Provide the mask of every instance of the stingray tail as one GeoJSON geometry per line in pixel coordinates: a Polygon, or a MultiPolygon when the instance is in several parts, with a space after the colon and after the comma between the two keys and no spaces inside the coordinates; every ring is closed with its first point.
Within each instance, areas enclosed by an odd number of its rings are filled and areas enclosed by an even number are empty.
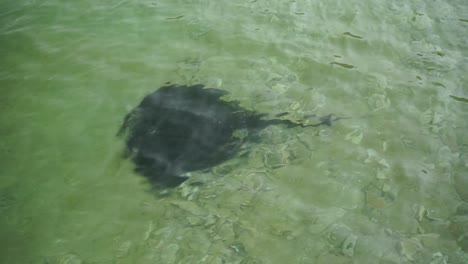
{"type": "MultiPolygon", "coordinates": [[[[332,126],[333,123],[338,120],[345,119],[349,119],[352,117],[339,117],[333,114],[328,114],[328,115],[320,117],[318,123],[312,124],[304,124],[298,121],[294,122],[294,121],[280,119],[262,120],[263,122],[263,127],[265,127],[271,125],[285,125],[289,127],[316,127],[324,125],[328,126],[332,126]]],[[[286,115],[286,113],[282,113],[277,115],[277,116],[281,116],[286,115]]],[[[315,115],[311,115],[311,117],[315,117],[315,115]]]]}

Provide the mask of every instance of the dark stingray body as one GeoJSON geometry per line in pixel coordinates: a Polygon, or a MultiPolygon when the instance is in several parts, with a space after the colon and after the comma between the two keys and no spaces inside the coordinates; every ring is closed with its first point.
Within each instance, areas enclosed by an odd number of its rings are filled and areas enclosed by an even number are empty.
{"type": "Polygon", "coordinates": [[[233,157],[245,141],[249,140],[249,136],[242,138],[234,136],[233,132],[240,129],[245,129],[251,134],[269,125],[276,124],[284,124],[290,127],[303,125],[286,120],[275,119],[269,120],[263,120],[264,114],[242,108],[237,101],[226,101],[219,98],[229,92],[212,88],[206,88],[202,85],[186,86],[171,85],[162,87],[153,93],[146,96],[140,104],[126,116],[119,134],[126,134],[126,141],[127,151],[136,165],[136,171],[144,176],[157,186],[164,187],[176,186],[187,179],[182,175],[187,172],[206,169],[214,166],[233,157]]]}

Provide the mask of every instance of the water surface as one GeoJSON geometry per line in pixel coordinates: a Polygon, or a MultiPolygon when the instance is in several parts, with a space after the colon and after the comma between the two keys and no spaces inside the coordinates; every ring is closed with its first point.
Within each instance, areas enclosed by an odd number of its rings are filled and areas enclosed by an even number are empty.
{"type": "Polygon", "coordinates": [[[468,98],[466,74],[468,70],[468,4],[463,0],[438,1],[280,1],[134,0],[112,1],[4,0],[0,5],[0,112],[0,234],[1,240],[0,263],[456,263],[468,263],[468,98]],[[145,96],[168,81],[180,84],[202,84],[229,91],[232,99],[241,101],[244,108],[273,114],[289,112],[288,119],[297,120],[311,114],[349,117],[329,127],[288,129],[281,126],[272,126],[263,131],[261,142],[247,145],[250,155],[235,158],[206,172],[196,172],[193,179],[199,184],[185,184],[161,198],[144,179],[134,173],[131,162],[122,159],[123,141],[115,136],[124,116],[145,96]]]}

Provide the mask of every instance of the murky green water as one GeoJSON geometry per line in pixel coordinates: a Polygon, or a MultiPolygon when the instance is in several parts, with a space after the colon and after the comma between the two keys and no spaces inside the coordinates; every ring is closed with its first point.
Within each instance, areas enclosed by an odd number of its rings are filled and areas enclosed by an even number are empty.
{"type": "Polygon", "coordinates": [[[131,0],[113,1],[5,0],[0,3],[0,169],[0,263],[387,263],[468,263],[468,80],[468,3],[463,0],[439,1],[285,1],[131,0]],[[121,158],[123,142],[115,136],[125,114],[146,95],[168,81],[181,84],[201,83],[228,91],[247,108],[270,113],[291,112],[290,119],[298,119],[309,114],[347,116],[331,127],[287,129],[278,125],[262,131],[262,141],[248,146],[252,151],[248,157],[239,157],[214,168],[211,173],[193,173],[200,185],[185,184],[165,198],[158,198],[143,179],[134,173],[130,162],[121,158]]]}

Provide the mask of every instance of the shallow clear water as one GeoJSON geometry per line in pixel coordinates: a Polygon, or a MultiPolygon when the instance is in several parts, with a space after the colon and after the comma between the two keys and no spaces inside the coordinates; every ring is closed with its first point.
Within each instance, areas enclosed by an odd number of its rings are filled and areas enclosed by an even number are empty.
{"type": "Polygon", "coordinates": [[[278,1],[255,0],[239,1],[146,1],[134,0],[112,1],[5,0],[0,3],[0,156],[0,263],[434,263],[468,263],[468,89],[468,4],[464,1],[278,1]],[[192,173],[197,185],[187,184],[160,198],[142,178],[134,173],[130,161],[122,159],[123,141],[115,136],[124,116],[145,96],[168,81],[181,84],[201,83],[227,91],[246,108],[269,113],[290,112],[289,119],[296,120],[310,114],[325,115],[330,113],[349,118],[338,121],[331,127],[289,129],[274,125],[262,131],[262,141],[246,146],[252,150],[247,157],[238,157],[203,173],[192,173]]]}

